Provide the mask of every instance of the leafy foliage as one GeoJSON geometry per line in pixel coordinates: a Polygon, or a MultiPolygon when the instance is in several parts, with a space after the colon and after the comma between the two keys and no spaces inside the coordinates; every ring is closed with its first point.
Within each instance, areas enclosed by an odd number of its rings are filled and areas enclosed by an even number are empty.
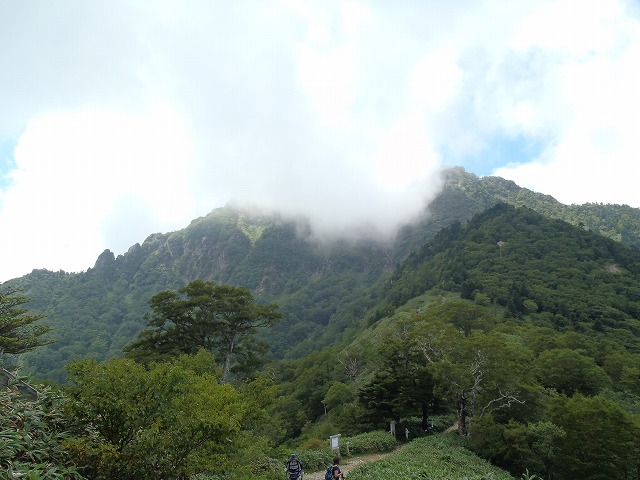
{"type": "Polygon", "coordinates": [[[67,423],[63,414],[63,409],[66,402],[64,395],[47,389],[41,389],[36,398],[27,397],[12,388],[0,388],[0,470],[5,478],[45,479],[50,480],[64,479],[84,480],[71,460],[65,444],[70,432],[70,427],[67,423]]]}
{"type": "Polygon", "coordinates": [[[43,314],[29,313],[29,309],[21,307],[29,302],[28,298],[18,295],[19,289],[14,287],[3,287],[0,291],[0,360],[4,354],[17,354],[29,351],[39,346],[51,343],[51,340],[41,337],[51,329],[45,325],[34,323],[43,318],[43,314]]]}
{"type": "Polygon", "coordinates": [[[631,416],[616,404],[599,396],[587,397],[577,395],[570,398],[559,397],[550,404],[550,419],[566,432],[566,437],[558,446],[558,459],[557,468],[559,476],[566,478],[579,478],[588,480],[622,478],[637,478],[640,453],[637,440],[640,434],[640,424],[637,417],[631,416]]]}
{"type": "Polygon", "coordinates": [[[222,372],[221,380],[225,380],[231,369],[233,359],[237,370],[251,370],[259,360],[255,357],[259,352],[260,345],[250,341],[257,329],[274,325],[282,318],[275,304],[264,306],[254,303],[253,295],[245,289],[196,280],[177,292],[171,291],[162,292],[151,298],[150,305],[153,313],[147,317],[149,329],[142,331],[137,341],[126,347],[125,351],[133,358],[147,363],[151,360],[163,360],[182,354],[194,354],[201,348],[214,352],[220,360],[222,372]]]}
{"type": "Polygon", "coordinates": [[[455,480],[512,480],[509,474],[481,460],[463,447],[454,437],[441,435],[436,437],[430,437],[418,439],[410,443],[398,452],[394,453],[382,460],[356,467],[349,474],[349,478],[353,480],[362,480],[374,478],[446,479],[455,480]]]}
{"type": "Polygon", "coordinates": [[[170,363],[151,364],[148,369],[128,359],[113,359],[101,365],[91,359],[69,365],[69,374],[74,386],[70,390],[73,400],[70,410],[73,416],[84,428],[69,444],[77,463],[87,465],[88,476],[95,480],[119,478],[138,480],[162,478],[180,478],[196,473],[223,473],[234,467],[238,445],[248,445],[243,432],[252,432],[250,442],[257,443],[261,422],[256,414],[264,408],[250,392],[243,394],[227,384],[221,385],[213,372],[219,373],[209,353],[202,351],[194,357],[182,356],[170,363]]]}
{"type": "Polygon", "coordinates": [[[617,337],[624,344],[638,349],[640,297],[635,294],[635,284],[640,272],[640,252],[559,221],[551,221],[528,209],[518,209],[501,204],[473,218],[465,228],[457,224],[440,232],[435,239],[413,255],[396,271],[386,290],[385,297],[397,306],[437,285],[462,294],[466,290],[471,298],[477,293],[484,293],[496,307],[504,308],[504,315],[519,319],[528,314],[537,323],[560,330],[591,331],[617,337]]]}
{"type": "Polygon", "coordinates": [[[346,447],[344,452],[353,455],[359,455],[369,453],[380,453],[392,451],[397,445],[396,439],[387,431],[373,431],[341,439],[341,441],[346,447]]]}

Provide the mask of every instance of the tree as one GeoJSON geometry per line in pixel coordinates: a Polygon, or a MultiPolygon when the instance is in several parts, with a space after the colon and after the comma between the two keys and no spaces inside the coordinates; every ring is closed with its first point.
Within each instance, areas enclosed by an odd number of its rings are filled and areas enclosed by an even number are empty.
{"type": "Polygon", "coordinates": [[[473,423],[471,438],[471,445],[474,450],[489,459],[492,463],[508,470],[513,474],[518,475],[525,471],[529,471],[544,475],[543,478],[550,479],[556,466],[559,448],[566,434],[563,429],[548,421],[525,424],[513,421],[503,424],[495,422],[492,415],[487,415],[473,423]]]}
{"type": "Polygon", "coordinates": [[[463,331],[465,337],[469,337],[474,330],[488,330],[489,327],[496,319],[488,308],[465,301],[449,301],[433,308],[430,313],[438,318],[459,328],[463,331]]]}
{"type": "Polygon", "coordinates": [[[214,353],[222,368],[221,382],[225,380],[232,368],[232,361],[236,361],[236,367],[243,368],[242,361],[255,365],[258,361],[255,354],[261,352],[261,344],[255,340],[254,334],[258,328],[271,326],[277,323],[282,317],[276,305],[259,305],[254,302],[253,295],[245,288],[220,285],[207,281],[196,280],[177,291],[164,291],[152,297],[150,303],[153,312],[146,317],[150,328],[140,333],[137,340],[125,348],[125,352],[133,359],[148,362],[154,360],[165,360],[181,354],[195,354],[201,347],[214,353]]]}
{"type": "Polygon", "coordinates": [[[0,360],[3,354],[17,354],[29,351],[39,346],[54,342],[42,336],[50,331],[50,327],[35,323],[45,316],[41,314],[29,313],[28,309],[20,307],[30,301],[28,298],[16,294],[21,290],[11,287],[0,289],[0,360]]]}
{"type": "Polygon", "coordinates": [[[423,355],[419,345],[414,339],[413,330],[416,325],[399,323],[396,331],[390,331],[386,341],[380,347],[377,353],[379,360],[375,373],[369,382],[362,387],[359,392],[359,398],[365,410],[364,417],[369,419],[374,425],[393,420],[399,421],[403,417],[415,415],[421,415],[421,427],[424,432],[428,429],[430,411],[434,402],[433,393],[433,379],[425,364],[423,355]]]}
{"type": "Polygon", "coordinates": [[[638,445],[640,429],[637,418],[627,412],[616,403],[599,396],[586,397],[579,393],[570,398],[562,396],[554,398],[549,407],[549,419],[567,433],[563,441],[558,443],[557,465],[559,478],[593,480],[638,478],[638,470],[640,463],[640,451],[638,445]]]}
{"type": "Polygon", "coordinates": [[[594,395],[609,384],[610,380],[602,368],[596,365],[593,359],[575,350],[565,348],[561,349],[552,349],[542,352],[536,361],[540,383],[547,388],[555,388],[558,392],[570,396],[578,392],[588,395],[594,395]]]}
{"type": "Polygon", "coordinates": [[[526,367],[529,357],[529,352],[517,343],[510,343],[499,335],[476,333],[464,338],[464,333],[452,327],[434,319],[425,324],[417,333],[416,340],[420,345],[427,366],[435,381],[435,391],[444,397],[453,400],[456,410],[458,429],[460,436],[467,436],[467,420],[518,404],[522,403],[521,394],[527,374],[526,367]]]}
{"type": "Polygon", "coordinates": [[[229,384],[219,384],[215,375],[220,373],[211,354],[202,350],[194,356],[181,356],[171,362],[153,363],[147,368],[129,359],[115,358],[99,365],[95,360],[79,361],[68,366],[69,376],[72,385],[69,391],[72,401],[70,411],[75,422],[85,428],[67,443],[78,463],[87,465],[88,477],[97,480],[124,478],[135,480],[148,480],[160,478],[188,478],[191,474],[215,471],[219,473],[226,469],[225,461],[238,453],[234,451],[235,441],[246,426],[245,422],[257,408],[252,399],[246,398],[229,384]]]}
{"type": "Polygon", "coordinates": [[[351,402],[355,399],[355,394],[349,386],[342,382],[335,381],[328,390],[323,400],[323,404],[330,410],[351,402]]]}

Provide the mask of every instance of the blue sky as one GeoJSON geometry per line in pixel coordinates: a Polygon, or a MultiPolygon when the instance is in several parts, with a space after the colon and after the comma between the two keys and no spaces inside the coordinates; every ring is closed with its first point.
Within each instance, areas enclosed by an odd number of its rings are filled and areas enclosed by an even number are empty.
{"type": "Polygon", "coordinates": [[[444,164],[450,166],[464,166],[467,171],[472,172],[479,176],[485,176],[492,175],[495,170],[501,167],[521,163],[526,163],[540,157],[543,152],[545,143],[543,139],[528,136],[521,134],[514,136],[507,135],[503,133],[497,133],[485,138],[481,149],[461,155],[447,155],[446,150],[442,154],[444,164]]]}
{"type": "Polygon", "coordinates": [[[39,269],[85,271],[106,247],[119,254],[152,233],[181,229],[195,218],[229,202],[309,217],[318,235],[335,235],[363,225],[389,236],[440,191],[439,173],[444,166],[461,165],[477,175],[498,175],[567,203],[602,202],[640,206],[638,159],[640,155],[640,7],[633,0],[442,1],[366,1],[239,0],[234,2],[129,0],[90,3],[83,0],[17,2],[0,0],[0,228],[0,282],[39,269]]]}
{"type": "Polygon", "coordinates": [[[15,165],[13,156],[13,152],[15,148],[15,141],[11,140],[4,140],[0,139],[0,188],[6,189],[11,181],[6,177],[13,169],[15,165]]]}

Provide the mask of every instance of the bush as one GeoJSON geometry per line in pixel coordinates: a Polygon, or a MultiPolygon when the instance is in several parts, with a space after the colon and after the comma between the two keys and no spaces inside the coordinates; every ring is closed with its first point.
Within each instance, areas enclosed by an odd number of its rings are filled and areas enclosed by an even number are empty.
{"type": "Polygon", "coordinates": [[[348,478],[352,480],[366,480],[376,478],[436,479],[463,480],[513,480],[510,475],[476,456],[464,447],[460,438],[453,434],[451,435],[435,435],[418,439],[406,445],[402,450],[395,452],[383,459],[375,462],[359,465],[350,472],[348,478]]]}
{"type": "Polygon", "coordinates": [[[0,386],[0,472],[3,478],[48,479],[72,479],[79,480],[84,478],[77,470],[69,458],[69,453],[66,449],[65,442],[69,434],[63,411],[66,400],[62,394],[52,392],[48,389],[44,389],[33,399],[18,392],[12,385],[8,388],[0,386]]]}
{"type": "Polygon", "coordinates": [[[251,470],[252,474],[257,475],[262,473],[273,474],[274,477],[282,472],[283,468],[283,462],[269,457],[261,457],[251,462],[251,470]]]}
{"type": "Polygon", "coordinates": [[[455,413],[451,413],[453,414],[435,415],[428,417],[432,423],[433,427],[433,433],[443,432],[455,424],[457,420],[455,413]]]}
{"type": "Polygon", "coordinates": [[[298,456],[303,465],[305,470],[310,472],[324,470],[328,464],[332,462],[332,455],[328,448],[323,450],[307,450],[299,452],[298,456]]]}
{"type": "Polygon", "coordinates": [[[312,438],[307,440],[301,444],[300,448],[303,450],[321,450],[326,447],[327,441],[325,440],[321,440],[316,438],[312,438]]]}
{"type": "Polygon", "coordinates": [[[419,417],[404,418],[396,427],[397,432],[396,437],[399,441],[404,442],[406,439],[406,434],[405,429],[409,430],[409,441],[422,437],[429,435],[433,430],[426,431],[422,429],[422,419],[419,417]]]}
{"type": "Polygon", "coordinates": [[[341,450],[341,454],[358,455],[368,453],[378,453],[391,451],[396,447],[397,443],[396,439],[388,432],[384,431],[377,431],[365,433],[344,439],[341,443],[349,447],[341,450]]]}

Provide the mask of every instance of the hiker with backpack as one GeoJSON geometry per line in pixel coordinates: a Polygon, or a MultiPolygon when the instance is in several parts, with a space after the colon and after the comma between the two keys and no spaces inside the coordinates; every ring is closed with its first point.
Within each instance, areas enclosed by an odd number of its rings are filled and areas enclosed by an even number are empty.
{"type": "Polygon", "coordinates": [[[325,480],[332,480],[340,478],[344,479],[344,474],[341,470],[339,465],[340,461],[340,457],[335,457],[333,460],[333,465],[328,466],[325,476],[325,480]]]}
{"type": "Polygon", "coordinates": [[[285,466],[286,470],[289,480],[300,480],[304,474],[303,468],[302,464],[295,453],[291,453],[289,460],[285,462],[285,466]]]}

